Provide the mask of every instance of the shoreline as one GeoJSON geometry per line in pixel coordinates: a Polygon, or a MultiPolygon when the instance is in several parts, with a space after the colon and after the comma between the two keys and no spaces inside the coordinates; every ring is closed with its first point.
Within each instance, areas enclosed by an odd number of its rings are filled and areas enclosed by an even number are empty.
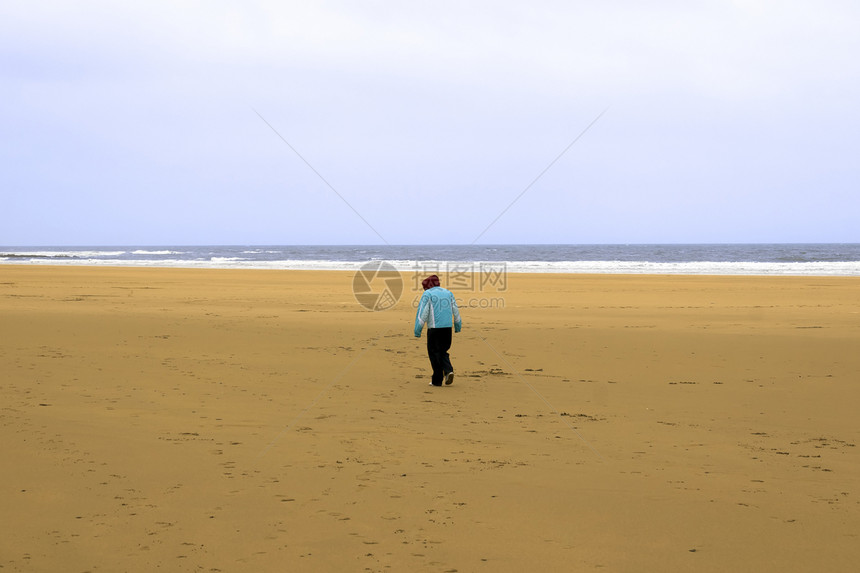
{"type": "MultiPolygon", "coordinates": [[[[66,264],[21,262],[7,262],[0,262],[0,271],[4,268],[34,268],[67,269],[81,268],[92,269],[142,269],[200,271],[218,270],[223,271],[271,271],[292,272],[355,273],[364,263],[355,263],[354,268],[293,268],[273,266],[218,266],[205,263],[190,266],[172,265],[138,264],[92,264],[70,263],[66,264]]],[[[807,277],[834,278],[860,278],[860,272],[848,274],[828,273],[815,274],[811,273],[772,272],[764,273],[729,272],[724,273],[714,272],[637,272],[601,271],[531,270],[514,270],[507,269],[505,273],[515,275],[567,275],[575,277],[590,276],[618,276],[641,277],[655,276],[664,277],[738,277],[765,278],[771,277],[802,278],[807,277]]],[[[396,269],[402,274],[410,274],[415,270],[405,267],[396,269]]],[[[428,271],[426,273],[449,274],[444,271],[428,271]]]]}
{"type": "Polygon", "coordinates": [[[324,246],[173,246],[166,248],[133,246],[117,247],[49,247],[0,250],[0,263],[177,268],[226,268],[318,270],[358,270],[366,265],[381,264],[392,265],[402,273],[450,271],[523,273],[701,275],[782,276],[860,276],[860,244],[829,243],[819,244],[761,244],[638,245],[516,245],[324,246]]]}

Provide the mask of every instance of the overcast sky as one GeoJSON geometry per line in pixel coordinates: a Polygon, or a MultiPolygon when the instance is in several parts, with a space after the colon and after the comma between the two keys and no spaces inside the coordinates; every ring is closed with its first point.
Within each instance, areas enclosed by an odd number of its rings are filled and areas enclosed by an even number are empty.
{"type": "Polygon", "coordinates": [[[860,3],[853,1],[732,1],[328,2],[148,0],[144,2],[3,0],[0,9],[0,245],[338,244],[539,243],[860,242],[860,3]]]}

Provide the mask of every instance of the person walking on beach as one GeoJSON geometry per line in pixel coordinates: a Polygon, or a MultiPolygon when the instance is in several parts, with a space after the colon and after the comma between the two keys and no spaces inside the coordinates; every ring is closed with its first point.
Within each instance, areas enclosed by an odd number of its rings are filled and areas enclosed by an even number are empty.
{"type": "Polygon", "coordinates": [[[423,327],[427,324],[427,349],[432,368],[431,385],[436,386],[449,385],[453,383],[454,373],[448,352],[452,341],[452,326],[454,332],[459,333],[462,327],[462,322],[455,298],[452,292],[441,287],[439,277],[434,274],[421,281],[424,291],[418,305],[414,328],[414,336],[420,338],[423,327]]]}

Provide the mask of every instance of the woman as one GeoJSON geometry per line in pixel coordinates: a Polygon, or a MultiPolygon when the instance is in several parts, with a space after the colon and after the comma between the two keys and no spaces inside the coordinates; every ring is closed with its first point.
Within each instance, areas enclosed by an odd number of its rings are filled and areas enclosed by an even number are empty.
{"type": "Polygon", "coordinates": [[[434,386],[442,386],[443,382],[447,385],[453,384],[454,373],[448,352],[452,341],[452,331],[459,333],[462,326],[462,322],[455,298],[452,292],[441,287],[439,278],[435,274],[428,277],[422,281],[424,292],[419,302],[415,320],[414,331],[415,336],[420,338],[423,326],[427,324],[427,349],[433,372],[430,384],[434,386]]]}

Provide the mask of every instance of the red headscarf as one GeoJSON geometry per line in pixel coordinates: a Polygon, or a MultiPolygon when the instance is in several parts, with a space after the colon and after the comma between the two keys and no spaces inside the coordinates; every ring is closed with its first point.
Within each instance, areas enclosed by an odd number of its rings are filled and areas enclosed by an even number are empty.
{"type": "Polygon", "coordinates": [[[440,286],[440,280],[437,275],[433,274],[428,277],[422,281],[422,285],[425,291],[430,288],[440,286]]]}

